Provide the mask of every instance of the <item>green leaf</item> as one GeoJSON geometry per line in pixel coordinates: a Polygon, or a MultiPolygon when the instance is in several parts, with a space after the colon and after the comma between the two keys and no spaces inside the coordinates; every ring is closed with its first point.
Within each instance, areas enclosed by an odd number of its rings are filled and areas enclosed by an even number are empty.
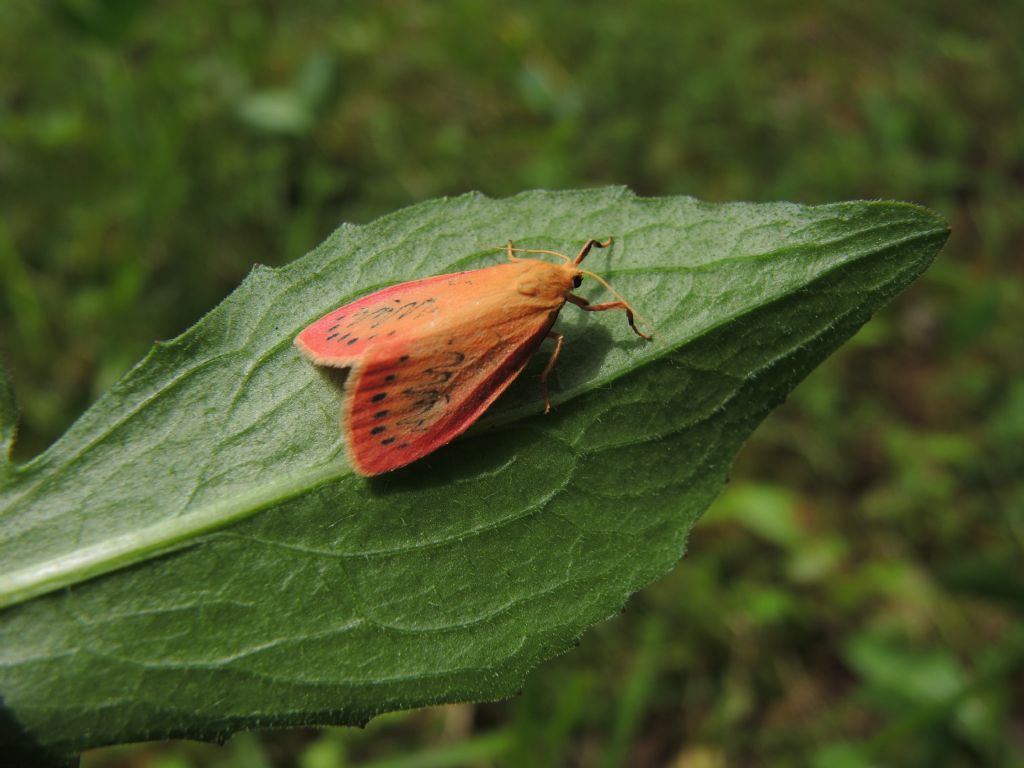
{"type": "Polygon", "coordinates": [[[670,569],[680,558],[688,530],[720,489],[738,446],[803,377],[928,265],[946,238],[946,226],[933,213],[910,205],[867,201],[824,206],[707,204],[688,198],[642,199],[621,188],[527,193],[502,201],[471,195],[420,204],[361,227],[343,226],[310,255],[278,271],[258,267],[235,292],[183,336],[157,347],[44,454],[7,477],[1,492],[0,687],[9,724],[2,737],[26,751],[35,746],[59,755],[114,742],[168,737],[219,738],[239,728],[317,723],[360,723],[379,712],[446,701],[495,699],[516,691],[529,668],[569,647],[586,627],[616,612],[632,593],[670,569]],[[556,411],[544,418],[535,375],[544,353],[472,433],[403,471],[368,481],[352,474],[342,456],[337,383],[308,365],[291,344],[301,327],[346,301],[394,282],[496,263],[500,243],[572,251],[588,237],[616,237],[614,248],[594,253],[587,265],[613,282],[658,328],[655,343],[640,342],[618,314],[592,315],[567,306],[558,326],[568,339],[551,387],[556,411]]]}

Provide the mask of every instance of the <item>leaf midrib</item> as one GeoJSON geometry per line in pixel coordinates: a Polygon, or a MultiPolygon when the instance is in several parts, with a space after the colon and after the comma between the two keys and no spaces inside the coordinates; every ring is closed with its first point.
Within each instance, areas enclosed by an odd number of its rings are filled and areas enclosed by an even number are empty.
{"type": "Polygon", "coordinates": [[[339,479],[352,471],[347,465],[333,460],[320,466],[260,485],[255,489],[161,521],[61,555],[0,576],[0,610],[48,593],[142,561],[151,557],[186,547],[198,536],[243,519],[257,512],[313,490],[320,486],[339,479]]]}

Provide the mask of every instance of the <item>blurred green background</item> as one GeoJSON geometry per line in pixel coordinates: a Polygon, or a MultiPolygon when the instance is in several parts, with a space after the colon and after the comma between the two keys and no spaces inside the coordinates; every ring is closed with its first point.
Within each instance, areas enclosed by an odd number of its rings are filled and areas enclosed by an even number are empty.
{"type": "Polygon", "coordinates": [[[687,558],[672,574],[631,600],[623,615],[585,634],[580,648],[536,670],[514,701],[385,715],[366,728],[243,734],[224,747],[177,742],[99,750],[84,757],[85,766],[519,766],[999,766],[1024,765],[1024,265],[1024,46],[1021,2],[531,2],[158,2],[154,0],[4,0],[0,16],[0,354],[16,385],[22,414],[18,458],[42,451],[152,344],[184,330],[230,291],[256,262],[280,265],[305,253],[343,221],[364,222],[412,202],[477,189],[496,197],[528,189],[625,183],[642,195],[689,194],[709,200],[828,202],[858,197],[917,201],[941,212],[954,228],[948,246],[928,273],[805,382],[744,448],[725,494],[693,532],[687,558]]]}

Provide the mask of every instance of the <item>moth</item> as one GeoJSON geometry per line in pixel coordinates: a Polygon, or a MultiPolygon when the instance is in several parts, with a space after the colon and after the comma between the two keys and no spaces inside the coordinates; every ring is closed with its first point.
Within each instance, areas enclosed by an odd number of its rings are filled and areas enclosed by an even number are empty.
{"type": "Polygon", "coordinates": [[[315,365],[351,369],[344,385],[342,425],[351,464],[361,475],[374,476],[406,465],[445,445],[469,428],[517,377],[545,339],[553,339],[554,348],[540,378],[546,413],[550,411],[547,382],[563,347],[564,335],[550,330],[566,301],[588,311],[622,310],[636,335],[651,340],[636,326],[634,309],[599,276],[579,267],[592,248],[610,247],[611,237],[604,242],[589,238],[574,259],[555,251],[516,248],[508,241],[506,262],[484,268],[401,283],[362,297],[325,315],[299,333],[294,344],[315,365]],[[571,292],[582,284],[584,276],[592,276],[616,296],[616,301],[593,304],[571,292]],[[562,263],[519,257],[517,253],[560,256],[562,263]]]}

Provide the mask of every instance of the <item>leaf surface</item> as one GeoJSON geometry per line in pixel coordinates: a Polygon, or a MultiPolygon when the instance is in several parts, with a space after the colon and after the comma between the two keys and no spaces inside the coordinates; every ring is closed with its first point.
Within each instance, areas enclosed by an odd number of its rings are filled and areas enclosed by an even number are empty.
{"type": "MultiPolygon", "coordinates": [[[[378,712],[439,702],[495,699],[517,690],[530,667],[565,650],[586,627],[616,612],[629,596],[678,562],[690,527],[718,492],[740,443],[803,377],[929,264],[948,235],[944,222],[926,210],[901,203],[860,202],[811,207],[788,204],[707,204],[688,198],[643,199],[621,188],[531,193],[497,201],[475,194],[423,203],[361,227],[343,226],[309,255],[279,270],[257,268],[234,293],[181,337],[158,346],[45,453],[27,465],[0,472],[0,692],[4,704],[0,735],[10,748],[65,754],[103,744],[165,737],[220,738],[239,728],[362,722],[378,712]],[[587,266],[610,280],[658,329],[655,343],[642,343],[619,316],[564,309],[557,326],[567,340],[552,383],[553,415],[544,418],[537,384],[543,353],[478,426],[460,440],[406,469],[371,481],[354,475],[343,461],[337,380],[304,363],[291,340],[306,324],[347,301],[395,282],[498,263],[501,243],[574,252],[587,237],[615,236],[615,247],[592,254],[587,266]]],[[[12,402],[5,384],[0,393],[0,439],[10,436],[12,402]]],[[[588,280],[582,293],[600,300],[600,289],[588,280]]]]}

